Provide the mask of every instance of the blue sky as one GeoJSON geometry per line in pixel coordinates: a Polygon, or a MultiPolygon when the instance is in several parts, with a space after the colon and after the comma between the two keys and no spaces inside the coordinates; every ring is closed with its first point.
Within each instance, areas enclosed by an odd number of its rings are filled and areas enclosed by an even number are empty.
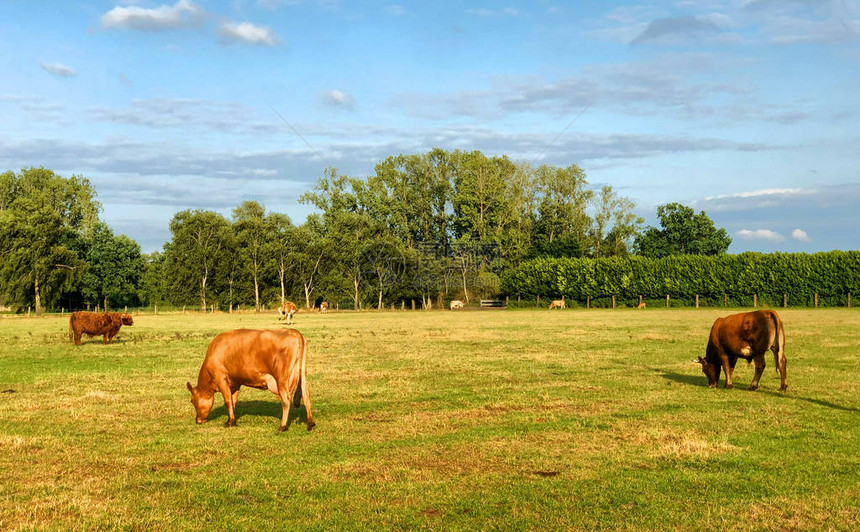
{"type": "Polygon", "coordinates": [[[188,208],[212,209],[227,214],[243,200],[253,199],[302,223],[310,210],[296,201],[331,164],[349,175],[365,176],[387,155],[424,152],[432,148],[478,150],[536,164],[581,165],[593,187],[609,184],[636,203],[638,212],[654,225],[656,205],[677,201],[705,211],[734,238],[729,252],[857,249],[860,218],[860,0],[692,0],[640,2],[391,2],[320,0],[166,0],[58,2],[0,1],[0,171],[38,165],[93,180],[104,208],[102,219],[152,252],[169,239],[168,223],[175,212],[188,208]]]}

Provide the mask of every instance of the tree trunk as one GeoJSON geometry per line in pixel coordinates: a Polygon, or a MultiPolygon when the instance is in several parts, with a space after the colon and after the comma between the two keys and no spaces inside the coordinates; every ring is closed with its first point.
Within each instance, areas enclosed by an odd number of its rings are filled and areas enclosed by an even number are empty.
{"type": "Polygon", "coordinates": [[[260,308],[259,285],[258,276],[255,271],[254,277],[255,295],[255,310],[258,314],[260,312],[260,308]]]}
{"type": "Polygon", "coordinates": [[[353,279],[354,285],[354,310],[359,310],[359,280],[356,278],[353,279]]]}
{"type": "Polygon", "coordinates": [[[383,309],[383,291],[380,289],[378,292],[378,309],[381,310],[383,309]]]}
{"type": "Polygon", "coordinates": [[[463,285],[464,291],[464,296],[467,304],[470,300],[467,288],[467,269],[464,267],[462,270],[463,285]]]}
{"type": "Polygon", "coordinates": [[[279,272],[281,291],[281,300],[282,306],[285,301],[285,272],[286,266],[282,263],[280,263],[279,272]]]}
{"type": "Polygon", "coordinates": [[[104,307],[106,313],[108,310],[108,299],[106,295],[104,297],[104,307]]]}
{"type": "Polygon", "coordinates": [[[200,294],[201,300],[201,309],[205,314],[206,309],[206,305],[205,290],[207,279],[207,275],[203,275],[201,282],[201,290],[200,294]]]}
{"type": "MultiPolygon", "coordinates": [[[[38,279],[34,279],[35,303],[36,316],[41,316],[42,314],[41,298],[39,284],[38,279]]],[[[28,313],[29,315],[29,310],[28,313]]]]}

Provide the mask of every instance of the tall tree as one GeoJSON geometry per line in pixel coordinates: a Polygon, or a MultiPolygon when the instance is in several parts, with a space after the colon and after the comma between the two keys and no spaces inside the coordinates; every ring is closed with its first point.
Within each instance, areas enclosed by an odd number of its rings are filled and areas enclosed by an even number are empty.
{"type": "Polygon", "coordinates": [[[634,203],[627,198],[620,196],[610,185],[605,185],[595,197],[595,213],[592,219],[592,224],[588,234],[591,254],[595,258],[618,255],[627,255],[628,247],[639,231],[639,227],[645,220],[633,213],[634,203]]]}
{"type": "Polygon", "coordinates": [[[551,244],[558,238],[564,238],[570,235],[580,242],[580,249],[587,249],[587,232],[591,222],[586,209],[593,196],[593,192],[587,188],[586,172],[577,165],[573,164],[563,168],[552,167],[544,165],[537,169],[538,211],[538,218],[535,238],[551,244]]]}
{"type": "Polygon", "coordinates": [[[267,232],[270,227],[266,224],[264,207],[256,201],[245,201],[233,211],[234,229],[241,258],[247,272],[253,280],[255,308],[256,312],[260,312],[261,308],[260,295],[260,276],[265,262],[264,251],[269,241],[269,236],[267,232]]]}
{"type": "Polygon", "coordinates": [[[24,168],[20,173],[6,172],[0,175],[0,286],[8,303],[23,307],[33,303],[39,315],[45,304],[54,305],[64,291],[71,289],[82,277],[85,264],[80,256],[83,238],[98,220],[99,204],[95,199],[96,192],[88,180],[80,176],[65,178],[45,168],[24,168]]]}
{"type": "Polygon", "coordinates": [[[178,303],[197,297],[201,310],[205,311],[207,307],[206,299],[222,258],[225,245],[230,241],[231,229],[229,222],[221,215],[213,211],[185,210],[175,214],[170,224],[172,239],[165,249],[165,257],[172,300],[178,303]]]}
{"type": "Polygon", "coordinates": [[[648,227],[635,241],[636,252],[647,257],[658,258],[670,255],[694,254],[699,255],[716,255],[725,253],[731,243],[731,239],[724,228],[717,229],[711,219],[701,210],[697,215],[692,208],[678,203],[672,203],[658,206],[657,213],[662,229],[648,227]]]}
{"type": "Polygon", "coordinates": [[[83,295],[91,302],[103,302],[105,310],[109,308],[109,301],[118,305],[137,304],[137,290],[144,267],[144,259],[141,254],[139,245],[125,235],[116,236],[106,224],[100,222],[96,224],[87,241],[87,249],[85,257],[87,268],[83,278],[83,295]]]}
{"type": "Polygon", "coordinates": [[[295,228],[287,215],[279,213],[269,213],[264,220],[267,238],[264,248],[263,254],[267,262],[268,269],[274,271],[280,283],[280,293],[281,305],[286,301],[286,288],[287,276],[294,267],[291,260],[297,247],[296,242],[295,228]]]}

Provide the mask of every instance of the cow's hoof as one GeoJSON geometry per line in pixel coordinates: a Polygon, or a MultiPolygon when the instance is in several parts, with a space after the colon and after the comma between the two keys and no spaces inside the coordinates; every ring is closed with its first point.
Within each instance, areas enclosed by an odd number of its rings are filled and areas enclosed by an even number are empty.
{"type": "Polygon", "coordinates": [[[288,428],[287,425],[283,425],[278,428],[278,432],[283,432],[287,431],[288,428]]]}
{"type": "Polygon", "coordinates": [[[754,385],[750,385],[749,390],[752,391],[756,391],[758,388],[758,386],[754,385]]]}
{"type": "Polygon", "coordinates": [[[726,389],[730,389],[734,386],[730,384],[727,384],[723,387],[726,389]]]}
{"type": "Polygon", "coordinates": [[[310,420],[307,424],[307,430],[310,431],[311,431],[315,428],[316,424],[315,422],[311,421],[310,420]]]}
{"type": "Polygon", "coordinates": [[[787,390],[787,385],[784,385],[780,387],[779,391],[783,392],[787,390]]]}
{"type": "Polygon", "coordinates": [[[717,387],[717,385],[715,384],[710,384],[709,387],[710,388],[716,389],[717,387]]]}
{"type": "Polygon", "coordinates": [[[237,422],[228,420],[225,424],[225,427],[235,427],[236,425],[236,423],[237,422]]]}

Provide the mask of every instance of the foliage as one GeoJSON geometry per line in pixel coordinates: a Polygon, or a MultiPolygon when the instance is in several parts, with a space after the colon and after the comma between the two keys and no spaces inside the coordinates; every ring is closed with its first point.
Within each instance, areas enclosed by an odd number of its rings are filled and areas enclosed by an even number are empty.
{"type": "Polygon", "coordinates": [[[766,254],[749,252],[737,255],[720,255],[709,257],[697,255],[671,256],[659,259],[634,256],[599,259],[544,258],[528,261],[506,272],[502,278],[502,292],[512,295],[554,297],[562,296],[580,301],[591,298],[615,295],[620,298],[657,297],[669,295],[673,298],[692,299],[697,295],[714,297],[747,298],[753,295],[781,302],[784,294],[792,305],[807,305],[814,293],[841,298],[847,295],[860,293],[860,251],[832,251],[811,254],[797,253],[780,253],[766,254]]]}
{"type": "Polygon", "coordinates": [[[5,172],[0,179],[0,288],[7,303],[19,308],[34,304],[37,313],[41,313],[44,306],[51,306],[58,302],[63,292],[72,289],[82,278],[86,263],[81,257],[82,240],[91,230],[96,222],[100,204],[94,199],[97,194],[87,179],[79,176],[64,178],[45,168],[25,168],[19,173],[5,172]]]}
{"type": "Polygon", "coordinates": [[[116,236],[106,224],[99,222],[95,226],[87,242],[85,258],[87,268],[82,281],[82,292],[88,302],[96,304],[103,303],[105,308],[112,306],[133,306],[138,304],[137,290],[145,263],[138,243],[124,235],[116,236]]]}
{"type": "Polygon", "coordinates": [[[660,258],[672,255],[716,255],[725,253],[731,243],[731,239],[724,228],[716,229],[712,220],[701,210],[697,215],[692,208],[676,203],[658,206],[657,213],[662,229],[649,227],[635,239],[635,247],[638,254],[652,258],[660,258]]]}

